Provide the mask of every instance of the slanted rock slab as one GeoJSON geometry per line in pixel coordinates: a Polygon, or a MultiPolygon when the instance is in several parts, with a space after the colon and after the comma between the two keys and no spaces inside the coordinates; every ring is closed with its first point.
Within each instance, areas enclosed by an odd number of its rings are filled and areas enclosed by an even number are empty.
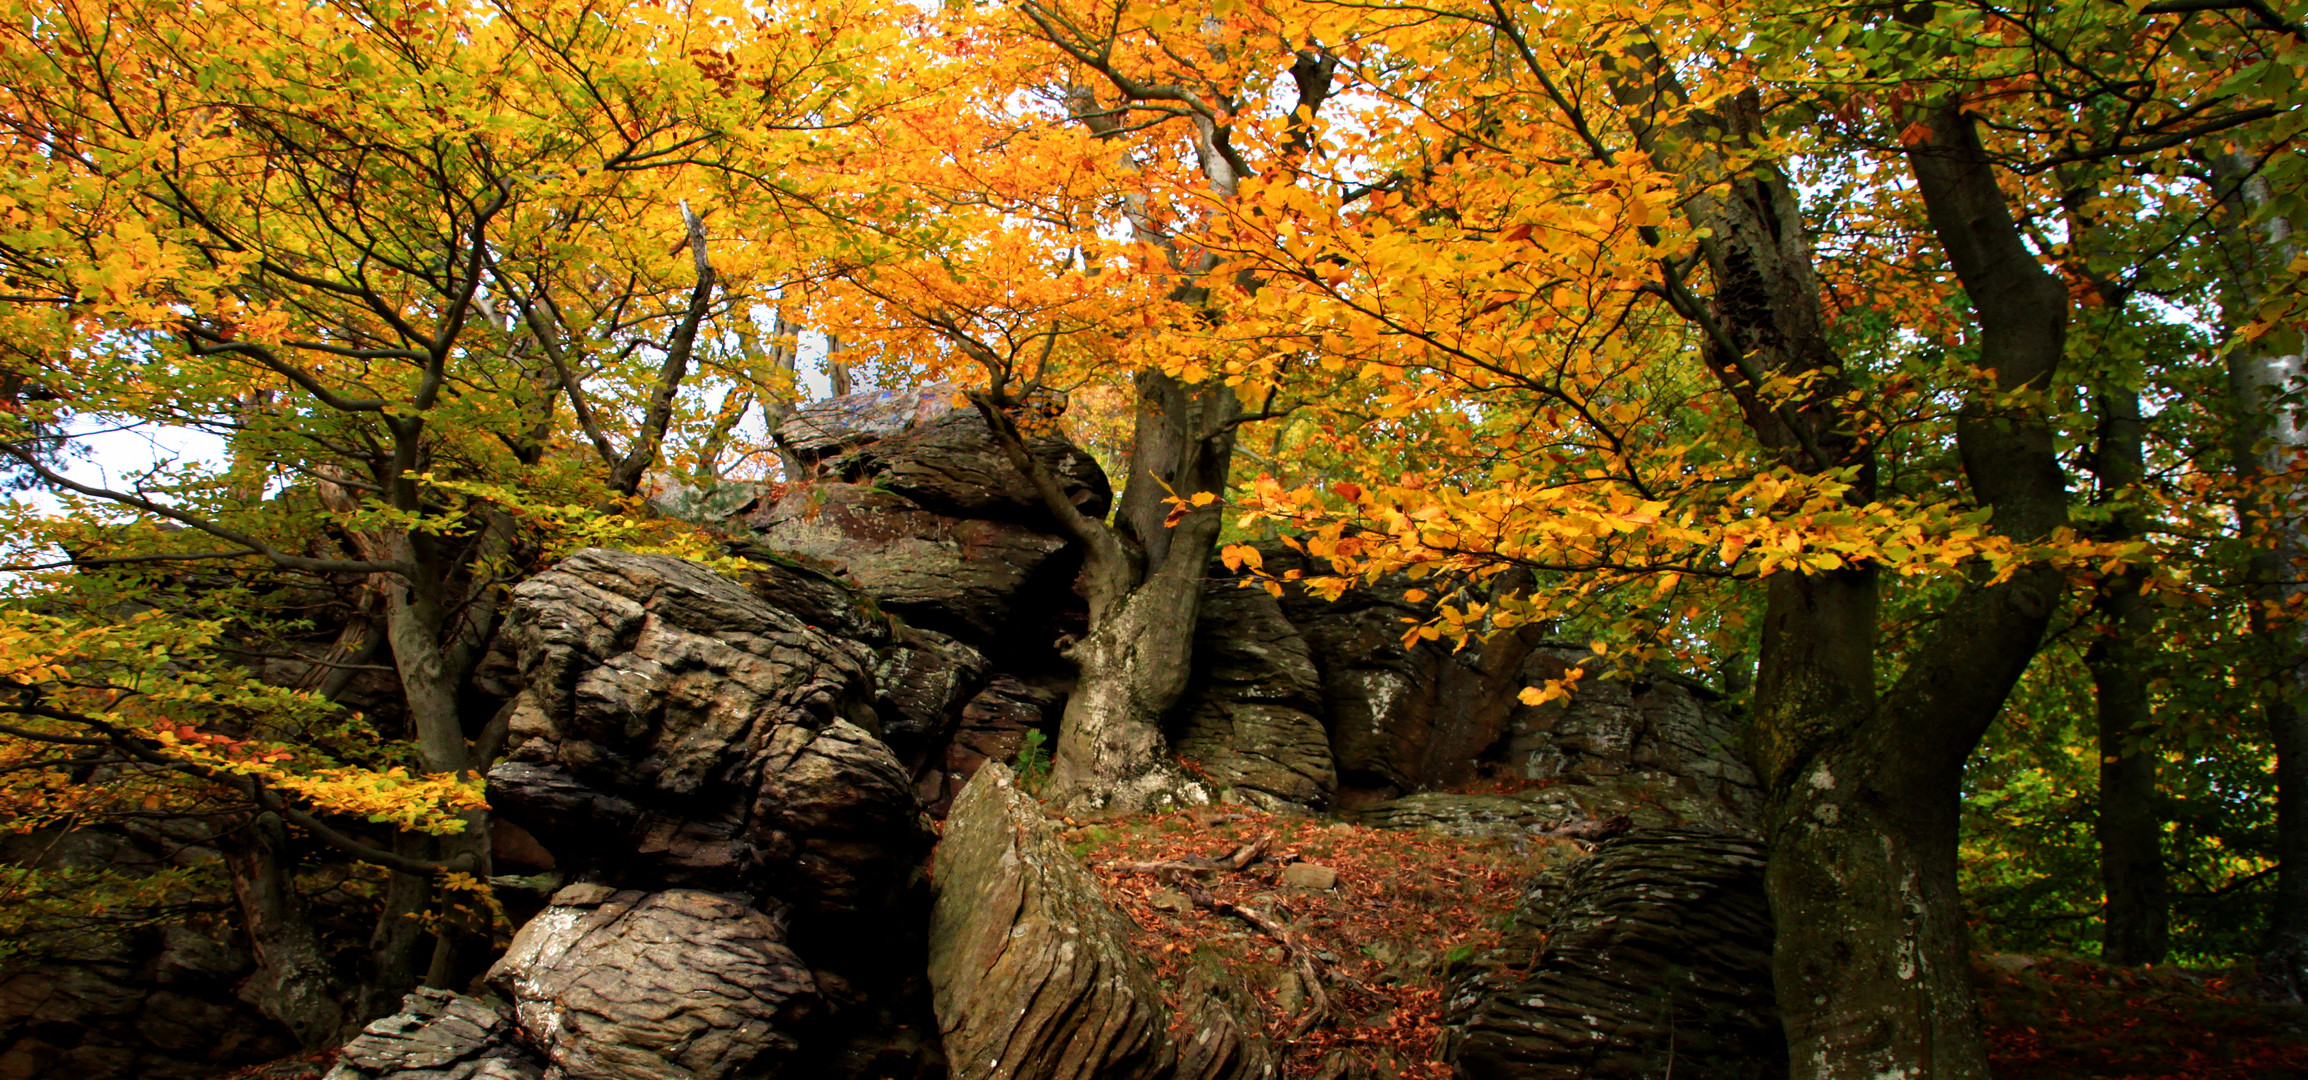
{"type": "Polygon", "coordinates": [[[1132,951],[1118,916],[1104,903],[1096,879],[1069,853],[1006,766],[988,761],[953,804],[936,857],[930,968],[936,1010],[955,1080],[1221,1080],[1272,1075],[1272,1066],[1229,1009],[1208,993],[1193,994],[1181,1005],[1191,1023],[1176,1024],[1143,959],[1132,951]]]}
{"type": "Polygon", "coordinates": [[[546,1068],[521,1043],[513,1019],[493,1003],[436,989],[421,989],[405,997],[400,1011],[374,1022],[344,1047],[337,1062],[323,1080],[540,1080],[546,1068]]]}

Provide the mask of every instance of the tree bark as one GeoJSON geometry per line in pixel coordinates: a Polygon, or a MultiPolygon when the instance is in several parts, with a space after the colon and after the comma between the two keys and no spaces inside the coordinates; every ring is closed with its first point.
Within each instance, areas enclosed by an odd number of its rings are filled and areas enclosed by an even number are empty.
{"type": "Polygon", "coordinates": [[[281,860],[287,832],[276,814],[256,814],[240,842],[228,848],[227,863],[258,969],[241,988],[241,997],[284,1026],[308,1049],[330,1048],[341,1042],[349,1027],[335,973],[281,860]]]}
{"type": "MultiPolygon", "coordinates": [[[[2308,709],[2308,627],[2284,612],[2303,589],[2303,560],[2308,558],[2308,512],[2296,488],[2302,454],[2308,454],[2308,428],[2285,398],[2308,388],[2303,369],[2308,359],[2298,329],[2283,328],[2234,345],[2228,353],[2234,465],[2248,492],[2238,510],[2248,535],[2260,545],[2251,567],[2252,621],[2267,681],[2261,713],[2276,751],[2277,882],[2263,946],[2262,969],[2286,996],[2299,1001],[2308,989],[2308,709]]],[[[2226,270],[2222,299],[2229,331],[2238,332],[2258,312],[2283,269],[2301,254],[2301,244],[2287,217],[2270,211],[2271,193],[2255,157],[2226,153],[2213,158],[2226,270]]]]}
{"type": "MultiPolygon", "coordinates": [[[[2163,960],[2169,941],[2169,891],[2162,853],[2156,760],[2150,749],[2156,726],[2147,687],[2148,640],[2155,614],[2141,600],[2147,569],[2136,563],[2102,581],[2095,590],[2094,611],[2101,625],[2085,657],[2096,688],[2099,766],[2097,833],[2105,898],[2101,955],[2107,962],[2125,965],[2153,964],[2163,960]]],[[[2101,504],[2118,503],[2112,519],[2101,531],[2101,539],[2126,540],[2139,534],[2138,510],[2120,504],[2145,475],[2145,460],[2138,392],[2120,388],[2100,394],[2101,420],[2093,463],[2101,504]]]]}
{"type": "Polygon", "coordinates": [[[1000,398],[985,393],[973,396],[1012,463],[1032,481],[1047,507],[1085,550],[1084,580],[1089,599],[1089,631],[1067,654],[1077,667],[1076,687],[1069,696],[1043,797],[1071,809],[1135,811],[1166,804],[1210,802],[1212,791],[1181,773],[1169,754],[1163,722],[1183,694],[1191,672],[1192,643],[1206,569],[1222,520],[1218,505],[1195,507],[1173,519],[1167,497],[1223,492],[1234,446],[1238,400],[1222,382],[1187,385],[1162,372],[1142,372],[1131,478],[1114,525],[1087,518],[1074,508],[1057,481],[1030,452],[1000,398]]]}
{"type": "MultiPolygon", "coordinates": [[[[1989,1072],[1973,994],[1957,876],[1961,768],[2034,653],[2065,584],[2057,570],[2023,569],[2001,583],[1970,585],[1943,613],[1937,631],[1911,655],[1908,669],[1871,710],[1858,708],[1857,658],[1834,664],[1826,646],[1812,646],[1819,659],[1776,657],[1768,639],[1757,708],[1768,788],[1769,886],[1779,933],[1774,969],[1795,1077],[1839,1080],[1904,1075],[1985,1080],[1989,1072]]],[[[2042,537],[2066,521],[2066,490],[2049,427],[2021,393],[2043,391],[2062,356],[2067,312],[2066,291],[2025,246],[1970,117],[1949,106],[1926,116],[1932,137],[1908,153],[1930,223],[1977,311],[1982,366],[1995,372],[1995,387],[1968,400],[1957,418],[1957,444],[1974,497],[1993,508],[1996,531],[2020,540],[2042,537]]],[[[1805,629],[1827,633],[1824,617],[1805,629]]]]}

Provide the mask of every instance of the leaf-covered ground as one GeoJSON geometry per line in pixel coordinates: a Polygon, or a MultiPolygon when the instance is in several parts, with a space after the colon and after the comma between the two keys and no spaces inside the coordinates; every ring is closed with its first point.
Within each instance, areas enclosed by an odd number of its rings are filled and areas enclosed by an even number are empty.
{"type": "Polygon", "coordinates": [[[2161,968],[2141,970],[2110,968],[2086,960],[2042,960],[2015,972],[1983,964],[1983,1005],[1990,1030],[1993,1069],[1998,1080],[2267,1080],[2308,1076],[2308,1009],[2261,1003],[2246,992],[2244,974],[2161,968]]]}
{"type": "Polygon", "coordinates": [[[1116,905],[1134,926],[1135,944],[1155,961],[1166,992],[1176,993],[1197,963],[1235,975],[1257,999],[1260,1022],[1278,1045],[1287,1077],[1335,1076],[1350,1055],[1406,1077],[1448,1077],[1448,1067],[1432,1060],[1440,1030],[1444,968],[1496,944],[1525,879],[1545,860],[1578,857],[1579,849],[1569,843],[1455,838],[1434,833],[1390,831],[1227,808],[1202,808],[1072,827],[1063,835],[1106,884],[1116,905]],[[1242,919],[1193,903],[1196,889],[1215,902],[1267,912],[1289,925],[1331,979],[1327,1011],[1295,1041],[1287,1040],[1313,1007],[1283,946],[1242,919]],[[1122,871],[1112,864],[1220,856],[1270,834],[1264,857],[1238,872],[1155,874],[1122,871]],[[1336,872],[1336,886],[1321,890],[1282,883],[1286,865],[1306,861],[1336,872]]]}

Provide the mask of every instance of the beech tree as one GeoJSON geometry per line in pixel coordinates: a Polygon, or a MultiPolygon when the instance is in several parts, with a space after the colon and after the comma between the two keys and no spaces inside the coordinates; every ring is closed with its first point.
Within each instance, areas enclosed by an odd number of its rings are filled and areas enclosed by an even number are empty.
{"type": "Polygon", "coordinates": [[[254,814],[233,865],[275,1013],[312,1046],[385,1009],[420,978],[447,986],[485,960],[490,845],[479,779],[505,744],[505,718],[471,714],[472,683],[507,587],[540,557],[590,537],[650,538],[600,511],[635,493],[674,428],[705,324],[753,286],[801,267],[839,172],[840,131],[874,106],[853,81],[874,44],[833,7],[775,13],[681,4],[632,23],[552,3],[392,7],[227,2],[194,4],[75,3],[11,8],[0,47],[9,372],[45,398],[12,411],[0,450],[76,512],[16,517],[32,550],[58,544],[69,557],[17,631],[11,739],[94,752],[108,767],[220,785],[254,814]],[[300,694],[180,667],[213,662],[237,616],[81,625],[129,597],[98,581],[123,568],[198,573],[264,574],[248,594],[346,589],[358,598],[300,694]],[[392,875],[360,993],[337,995],[283,879],[279,818],[392,875]],[[98,424],[214,432],[231,458],[100,483],[63,467],[53,449],[98,424]],[[354,670],[389,664],[406,753],[361,751],[351,731],[318,746],[296,739],[354,670]],[[394,825],[383,838],[346,813],[394,825]],[[224,686],[235,706],[201,710],[224,686]],[[571,421],[585,450],[561,447],[571,421]]]}

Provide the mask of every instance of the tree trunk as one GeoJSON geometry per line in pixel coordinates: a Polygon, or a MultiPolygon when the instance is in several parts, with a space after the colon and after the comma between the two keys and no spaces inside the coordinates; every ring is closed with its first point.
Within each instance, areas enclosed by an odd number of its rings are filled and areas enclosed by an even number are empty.
{"type": "Polygon", "coordinates": [[[244,841],[228,849],[227,862],[258,969],[241,988],[240,996],[289,1030],[307,1050],[335,1047],[347,1032],[347,1019],[331,963],[280,860],[287,835],[277,814],[258,814],[247,827],[244,841]]]}
{"type": "Polygon", "coordinates": [[[1171,802],[1208,803],[1213,793],[1179,772],[1168,755],[1163,723],[1186,689],[1206,568],[1223,521],[1218,505],[1195,508],[1171,524],[1168,498],[1223,493],[1231,465],[1239,403],[1233,391],[1218,381],[1190,386],[1161,371],[1141,372],[1131,470],[1112,530],[1118,543],[1091,546],[1086,576],[1106,583],[1104,600],[1093,597],[1090,631],[1070,652],[1078,670],[1076,688],[1069,698],[1045,795],[1073,807],[1136,810],[1171,802]]]}
{"type": "Polygon", "coordinates": [[[1198,493],[1222,494],[1231,465],[1239,403],[1232,390],[1218,380],[1190,386],[1158,371],[1141,372],[1132,469],[1114,525],[1088,518],[1075,509],[1046,467],[1031,454],[1007,411],[1002,392],[972,395],[1013,465],[1031,480],[1049,510],[1085,550],[1084,582],[1088,596],[1089,631],[1067,654],[1077,667],[1076,685],[1068,700],[1043,797],[1073,809],[1135,811],[1168,803],[1208,803],[1213,793],[1181,773],[1168,755],[1164,721],[1187,687],[1204,575],[1222,524],[1220,505],[1188,506],[1174,518],[1170,495],[1189,500],[1198,493]]]}
{"type": "MultiPolygon", "coordinates": [[[[2263,971],[2296,1001],[2308,990],[2308,710],[2308,626],[2280,614],[2303,588],[2303,560],[2308,558],[2308,518],[2294,478],[2308,449],[2308,428],[2284,397],[2304,390],[2304,348],[2297,328],[2277,328],[2256,340],[2237,342],[2228,354],[2234,465],[2250,492],[2239,509],[2247,533],[2261,545],[2252,565],[2252,625],[2260,641],[2269,690],[2261,707],[2276,754],[2278,872],[2262,959],[2263,971]]],[[[2235,333],[2253,319],[2285,266],[2302,253],[2287,217],[2269,211],[2271,193],[2254,157],[2230,154],[2213,158],[2227,266],[2222,299],[2229,330],[2235,333]]]]}
{"type": "MultiPolygon", "coordinates": [[[[1775,586],[1756,707],[1758,755],[1769,784],[1766,818],[1772,851],[1768,882],[1779,936],[1773,966],[1796,1078],[1871,1080],[1888,1076],[1987,1080],[1987,1060],[1972,987],[1957,876],[1961,768],[2037,648],[2065,584],[2058,571],[2025,568],[2001,584],[1972,584],[1944,611],[1936,632],[1912,653],[1906,673],[1871,709],[1864,708],[1858,644],[1836,646],[1832,635],[1872,623],[1872,582],[1813,580],[1802,597],[1775,586]]],[[[2064,348],[2067,293],[2026,248],[1971,119],[1951,106],[1926,117],[1932,138],[1908,154],[1931,225],[1976,308],[1983,366],[1996,373],[1994,392],[1973,397],[1958,415],[1957,443],[1974,496],[1993,509],[1996,531],[2021,540],[2041,537],[2066,521],[2066,490],[2049,427],[2035,409],[2006,396],[2045,389],[2064,348]]]]}
{"type": "MultiPolygon", "coordinates": [[[[395,1012],[403,995],[419,986],[427,972],[429,941],[420,917],[432,904],[431,878],[393,871],[388,878],[377,923],[369,943],[371,969],[356,1001],[356,1021],[364,1023],[395,1012]]],[[[428,859],[436,855],[431,837],[421,833],[401,832],[394,837],[393,852],[411,858],[428,859]]]]}
{"type": "MultiPolygon", "coordinates": [[[[2135,564],[2099,583],[2093,609],[2102,624],[2085,657],[2096,691],[2100,769],[2096,830],[2106,902],[2103,915],[2102,958],[2113,964],[2138,965],[2161,962],[2167,950],[2169,933],[2168,885],[2162,855],[2156,762],[2150,747],[2155,728],[2144,667],[2155,616],[2140,597],[2148,576],[2145,567],[2135,564]]],[[[2144,474],[2144,452],[2138,394],[2128,389],[2100,394],[2102,417],[2094,461],[2101,502],[2128,499],[2144,474]]],[[[2138,511],[2120,505],[2101,538],[2122,541],[2139,533],[2138,511]]]]}

